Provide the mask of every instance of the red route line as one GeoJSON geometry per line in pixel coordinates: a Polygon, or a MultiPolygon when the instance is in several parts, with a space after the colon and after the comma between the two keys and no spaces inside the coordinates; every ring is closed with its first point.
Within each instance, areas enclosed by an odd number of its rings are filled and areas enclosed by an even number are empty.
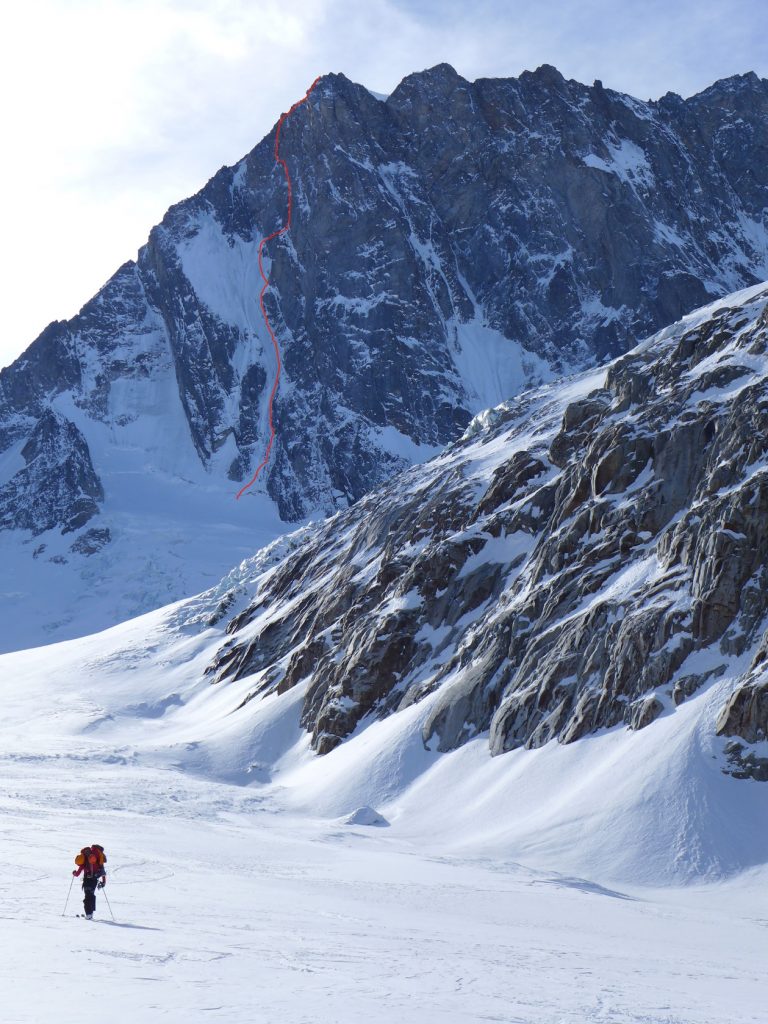
{"type": "Polygon", "coordinates": [[[264,457],[250,480],[237,492],[236,501],[254,485],[262,471],[268,463],[275,436],[275,430],[273,420],[273,403],[278,388],[282,366],[279,346],[264,305],[264,296],[270,282],[264,271],[262,259],[263,249],[266,244],[286,233],[290,230],[292,218],[292,184],[286,161],[280,157],[279,149],[281,130],[285,121],[295,109],[304,104],[322,76],[318,76],[310,86],[302,99],[293,104],[287,112],[282,114],[279,120],[276,132],[274,150],[275,162],[282,166],[286,179],[288,196],[287,207],[287,217],[283,226],[260,241],[258,251],[258,266],[263,282],[259,298],[260,309],[274,348],[277,364],[276,375],[268,401],[268,414],[270,433],[264,457]]]}

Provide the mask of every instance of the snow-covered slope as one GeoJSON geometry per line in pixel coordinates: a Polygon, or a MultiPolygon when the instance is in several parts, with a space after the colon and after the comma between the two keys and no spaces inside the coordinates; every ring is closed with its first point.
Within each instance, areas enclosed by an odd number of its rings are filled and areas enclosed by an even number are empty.
{"type": "MultiPolygon", "coordinates": [[[[695,313],[611,365],[482,414],[458,444],[323,524],[305,527],[249,557],[210,591],[85,638],[0,656],[2,696],[0,862],[4,871],[3,1019],[16,1024],[74,1024],[107,1003],[114,1024],[138,1020],[268,1022],[416,1020],[443,1024],[490,1019],[539,1024],[763,1024],[765,893],[768,876],[768,723],[763,479],[768,472],[763,412],[768,406],[768,287],[762,286],[695,313]],[[95,922],[73,919],[81,894],[67,894],[73,854],[95,840],[109,850],[109,907],[100,893],[95,922]],[[630,623],[637,656],[624,689],[616,685],[630,623]],[[598,717],[580,715],[584,696],[597,699],[598,717]],[[495,667],[487,650],[502,637],[505,654],[495,667]],[[509,729],[510,706],[523,694],[523,709],[509,729]],[[586,513],[593,528],[573,534],[586,513]]],[[[58,442],[60,423],[37,438],[42,454],[58,442]]]]}
{"type": "Polygon", "coordinates": [[[196,591],[281,528],[274,511],[293,522],[346,507],[396,472],[455,441],[475,413],[567,369],[597,363],[709,298],[765,278],[768,249],[765,214],[768,85],[752,74],[725,80],[687,101],[670,95],[653,104],[568,80],[547,65],[518,79],[467,82],[445,64],[409,77],[383,102],[339,75],[327,75],[285,124],[280,143],[295,185],[292,230],[267,246],[267,307],[280,342],[284,372],[275,408],[278,440],[256,495],[236,505],[233,496],[263,456],[275,359],[258,307],[260,240],[286,221],[286,180],[274,160],[274,132],[234,166],[224,168],[195,196],[170,209],[134,262],[127,262],[71,322],[52,324],[0,378],[0,552],[13,577],[4,576],[0,609],[0,649],[74,635],[196,591]]]}
{"type": "MultiPolygon", "coordinates": [[[[248,678],[250,698],[302,687],[301,719],[320,754],[331,750],[366,721],[429,704],[421,739],[431,749],[449,750],[489,731],[492,752],[541,747],[554,737],[568,744],[596,730],[621,724],[637,731],[678,710],[691,695],[722,677],[740,677],[762,662],[768,548],[765,542],[768,390],[766,286],[758,286],[691,315],[603,369],[529,393],[478,418],[462,441],[320,526],[279,564],[264,573],[257,563],[252,583],[244,589],[236,580],[206,598],[208,616],[219,602],[243,602],[227,627],[228,637],[207,671],[220,686],[248,678]]],[[[746,696],[723,731],[754,740],[761,711],[746,696]]]]}
{"type": "Polygon", "coordinates": [[[389,1024],[395,1018],[427,1024],[459,1024],[487,1020],[532,1024],[760,1024],[764,1018],[765,872],[754,872],[731,883],[680,890],[652,890],[518,864],[506,854],[455,855],[437,841],[417,842],[397,834],[397,826],[369,827],[296,816],[258,787],[240,788],[93,756],[86,742],[70,757],[50,755],[29,738],[22,755],[4,760],[0,860],[3,866],[0,975],[3,1020],[11,1024],[77,1024],[97,1014],[116,1024],[161,1020],[169,1024],[216,1020],[233,1024],[306,1024],[314,1022],[389,1024]],[[75,887],[64,910],[73,855],[83,844],[100,841],[108,851],[110,910],[100,894],[93,923],[73,918],[83,902],[75,887]]]}
{"type": "Polygon", "coordinates": [[[286,531],[272,502],[261,494],[247,504],[235,502],[231,489],[209,477],[199,466],[186,477],[157,473],[145,462],[143,449],[113,451],[109,469],[102,474],[105,497],[97,523],[72,535],[55,528],[36,535],[20,530],[0,532],[0,560],[3,566],[0,587],[0,650],[14,650],[51,642],[55,638],[86,635],[217,582],[227,565],[233,565],[286,531]]]}
{"type": "MultiPolygon", "coordinates": [[[[253,679],[213,686],[203,671],[221,640],[221,626],[191,625],[189,605],[182,603],[89,638],[0,657],[4,703],[2,753],[9,779],[32,761],[53,803],[72,785],[71,774],[106,775],[113,785],[136,789],[122,806],[133,814],[154,813],[157,793],[143,793],[141,780],[171,769],[166,785],[182,794],[210,782],[245,787],[242,796],[224,794],[225,803],[331,820],[344,819],[362,807],[373,806],[398,840],[461,858],[491,857],[604,882],[653,885],[719,879],[768,862],[768,787],[725,774],[724,741],[715,735],[715,720],[735,681],[730,676],[696,694],[675,711],[637,733],[618,727],[566,746],[552,742],[537,750],[519,749],[491,758],[485,736],[445,754],[425,747],[421,734],[439,699],[439,691],[383,720],[367,720],[348,740],[321,758],[312,751],[309,734],[299,725],[304,686],[249,701],[253,679]]],[[[103,804],[102,785],[79,797],[76,818],[84,821],[103,804]]]]}
{"type": "Polygon", "coordinates": [[[133,771],[170,768],[198,778],[245,786],[285,811],[338,818],[372,805],[399,838],[461,856],[492,855],[583,877],[650,883],[721,878],[768,861],[768,789],[760,784],[766,734],[764,641],[766,618],[763,505],[753,500],[768,470],[767,433],[752,416],[767,407],[768,286],[760,286],[693,314],[606,368],[529,394],[478,419],[461,442],[325,523],[284,538],[243,563],[211,591],[93,637],[2,657],[6,755],[24,760],[31,741],[54,763],[119,764],[133,771]],[[733,700],[747,692],[741,715],[733,700]],[[711,548],[728,543],[726,559],[711,548]],[[699,437],[713,423],[706,448],[699,437]]]}

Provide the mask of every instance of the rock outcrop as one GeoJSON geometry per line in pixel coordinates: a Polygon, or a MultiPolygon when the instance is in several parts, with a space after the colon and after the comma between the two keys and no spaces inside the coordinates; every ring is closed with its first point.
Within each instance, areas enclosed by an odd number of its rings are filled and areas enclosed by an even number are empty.
{"type": "Polygon", "coordinates": [[[99,504],[104,496],[100,481],[94,470],[87,443],[75,424],[48,408],[42,415],[20,453],[25,463],[0,489],[0,528],[25,530],[36,536],[54,528],[60,528],[63,533],[75,532],[99,512],[99,504]]]}
{"type": "MultiPolygon", "coordinates": [[[[768,648],[768,543],[768,285],[684,320],[597,372],[532,392],[477,419],[461,442],[311,532],[282,562],[254,578],[255,598],[226,627],[231,636],[208,671],[213,682],[252,678],[252,696],[304,686],[302,721],[319,753],[331,750],[369,718],[386,716],[434,694],[422,732],[427,746],[446,751],[487,732],[493,753],[558,740],[566,744],[605,727],[645,728],[724,674],[752,650],[757,672],[768,648]]],[[[765,681],[733,694],[717,728],[752,743],[767,735],[765,681]]]]}

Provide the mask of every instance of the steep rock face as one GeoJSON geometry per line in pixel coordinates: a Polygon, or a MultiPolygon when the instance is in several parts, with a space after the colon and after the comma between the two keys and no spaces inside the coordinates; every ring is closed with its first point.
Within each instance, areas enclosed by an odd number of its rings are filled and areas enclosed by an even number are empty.
{"type": "MultiPolygon", "coordinates": [[[[284,369],[274,411],[278,440],[255,490],[237,504],[233,497],[263,457],[268,432],[267,401],[275,371],[275,357],[259,311],[258,241],[285,222],[287,193],[283,173],[274,163],[274,132],[233,167],[225,167],[196,195],[170,209],[134,262],[126,263],[72,321],[52,324],[0,378],[0,489],[4,495],[0,557],[25,584],[0,591],[0,651],[89,632],[199,590],[292,522],[346,508],[396,473],[457,439],[475,414],[569,368],[592,366],[709,297],[766,277],[766,84],[751,74],[729,79],[686,101],[670,95],[653,104],[567,80],[547,66],[517,79],[467,82],[444,65],[407,78],[384,103],[338,74],[327,76],[284,125],[280,151],[290,166],[294,200],[291,232],[266,246],[266,268],[272,282],[264,300],[279,341],[284,369]],[[24,466],[21,450],[51,409],[80,432],[104,497],[99,514],[64,537],[83,493],[76,474],[58,476],[60,520],[45,515],[46,534],[30,545],[24,486],[11,480],[24,466]],[[30,574],[29,560],[42,543],[47,553],[30,574]]],[[[627,474],[633,460],[631,434],[616,436],[593,468],[599,490],[620,463],[627,474]]],[[[585,437],[616,396],[604,389],[571,412],[585,437]]],[[[550,471],[563,468],[580,441],[569,427],[551,450],[533,457],[550,471]]],[[[643,376],[616,382],[625,401],[642,401],[643,376]]],[[[723,584],[717,601],[728,607],[736,580],[723,584]]],[[[669,508],[680,500],[670,483],[661,490],[669,508]]],[[[649,530],[667,507],[645,512],[649,530]]],[[[488,508],[506,486],[500,478],[488,508]]]]}
{"type": "Polygon", "coordinates": [[[746,684],[733,693],[722,711],[717,723],[717,730],[720,735],[740,737],[751,744],[768,738],[768,689],[764,684],[759,686],[746,684]]]}
{"type": "Polygon", "coordinates": [[[491,323],[507,335],[556,360],[567,354],[578,360],[580,345],[599,360],[627,349],[641,332],[674,320],[719,290],[718,281],[733,288],[766,277],[765,197],[767,180],[764,166],[757,170],[767,143],[768,89],[754,74],[727,80],[686,102],[670,94],[657,103],[641,103],[596,85],[592,89],[567,80],[547,65],[514,81],[483,80],[470,84],[445,65],[429,72],[429,90],[417,74],[405,80],[389,100],[412,152],[410,162],[436,183],[430,193],[439,216],[453,239],[463,273],[491,323]],[[735,195],[725,184],[740,164],[735,195]]]}
{"type": "MultiPolygon", "coordinates": [[[[768,139],[768,91],[754,75],[728,81],[679,109],[670,99],[645,106],[620,95],[567,82],[547,67],[516,81],[467,83],[445,65],[405,80],[385,104],[340,76],[328,76],[285,132],[283,148],[293,168],[297,212],[290,239],[273,246],[267,305],[284,349],[285,387],[276,404],[280,440],[267,487],[287,519],[349,503],[404,465],[403,444],[392,446],[392,429],[415,445],[441,446],[454,438],[478,409],[507,397],[554,366],[591,363],[625,350],[641,331],[663,325],[713,296],[768,276],[768,238],[763,221],[768,175],[750,154],[768,139]],[[743,123],[746,106],[753,111],[742,165],[729,129],[743,123]],[[720,146],[727,137],[729,157],[721,167],[720,146]]],[[[283,222],[284,189],[272,163],[270,137],[235,169],[224,169],[196,199],[174,209],[149,243],[160,288],[152,293],[170,328],[183,401],[203,459],[230,437],[236,454],[227,472],[239,481],[253,464],[264,438],[263,401],[271,361],[252,297],[249,317],[232,320],[231,304],[200,278],[200,250],[225,253],[249,307],[245,270],[259,236],[283,222]],[[245,374],[231,368],[245,341],[251,362],[245,374]]]]}
{"type": "MultiPolygon", "coordinates": [[[[768,183],[768,85],[752,74],[726,80],[687,101],[670,94],[654,104],[567,80],[547,65],[518,79],[465,81],[446,64],[406,78],[385,103],[339,75],[327,75],[286,124],[280,144],[295,183],[292,232],[269,246],[267,262],[272,284],[265,300],[283,350],[284,376],[275,411],[279,438],[265,484],[285,520],[348,505],[397,470],[457,437],[473,414],[568,366],[589,365],[625,350],[640,336],[712,297],[768,276],[765,212],[768,183]]],[[[170,210],[134,263],[127,263],[73,321],[51,325],[15,365],[0,373],[0,450],[28,433],[56,396],[66,395],[90,418],[119,429],[144,413],[136,381],[172,380],[167,402],[178,405],[200,461],[213,474],[240,483],[264,453],[267,397],[275,364],[257,305],[256,251],[259,239],[285,222],[286,184],[273,159],[274,132],[233,168],[223,168],[200,193],[170,210]]]]}
{"type": "MultiPolygon", "coordinates": [[[[229,622],[230,639],[209,669],[213,682],[253,678],[252,696],[304,686],[302,721],[319,752],[330,750],[370,717],[392,714],[437,691],[424,731],[424,742],[445,751],[487,731],[493,753],[556,739],[566,743],[611,725],[645,728],[752,652],[757,665],[766,646],[768,549],[765,539],[768,455],[768,290],[764,285],[686,319],[600,370],[565,383],[531,392],[478,418],[461,442],[306,535],[283,561],[254,576],[255,597],[229,622]]],[[[753,742],[765,728],[763,710],[750,700],[733,697],[720,731],[753,742]]]]}
{"type": "Polygon", "coordinates": [[[28,530],[35,536],[59,526],[64,534],[80,529],[99,511],[99,503],[103,498],[103,490],[93,467],[87,443],[75,425],[64,417],[48,409],[36,425],[29,439],[20,451],[25,463],[0,490],[0,524],[3,528],[28,530]]]}

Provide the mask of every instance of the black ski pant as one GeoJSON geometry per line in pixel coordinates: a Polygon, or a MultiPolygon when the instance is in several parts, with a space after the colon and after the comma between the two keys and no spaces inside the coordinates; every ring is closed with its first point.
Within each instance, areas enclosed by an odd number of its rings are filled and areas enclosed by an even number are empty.
{"type": "Polygon", "coordinates": [[[82,887],[84,891],[84,911],[86,915],[94,913],[96,905],[96,897],[95,892],[99,879],[97,876],[86,876],[83,880],[82,887]]]}

